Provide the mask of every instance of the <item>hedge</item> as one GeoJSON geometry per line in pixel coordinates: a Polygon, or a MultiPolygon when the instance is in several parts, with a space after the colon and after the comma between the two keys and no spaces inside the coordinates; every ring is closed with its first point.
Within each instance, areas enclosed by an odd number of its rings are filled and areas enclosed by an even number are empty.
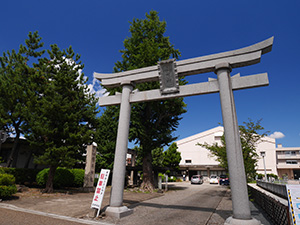
{"type": "Polygon", "coordinates": [[[22,184],[31,185],[35,183],[37,174],[41,171],[41,169],[37,169],[19,168],[10,168],[4,167],[2,168],[5,172],[6,173],[14,175],[16,184],[22,184]]]}
{"type": "Polygon", "coordinates": [[[9,197],[17,192],[17,189],[15,183],[15,179],[13,175],[0,172],[0,198],[4,198],[9,197]]]}
{"type": "MultiPolygon", "coordinates": [[[[82,187],[84,182],[84,170],[82,169],[70,169],[58,167],[56,170],[54,178],[54,188],[73,187],[82,187]]],[[[45,186],[47,181],[49,172],[49,168],[48,168],[39,172],[36,177],[36,182],[41,186],[45,186]]]]}
{"type": "Polygon", "coordinates": [[[72,186],[77,187],[83,187],[84,182],[85,170],[83,169],[72,169],[70,170],[74,177],[74,181],[72,186]]]}

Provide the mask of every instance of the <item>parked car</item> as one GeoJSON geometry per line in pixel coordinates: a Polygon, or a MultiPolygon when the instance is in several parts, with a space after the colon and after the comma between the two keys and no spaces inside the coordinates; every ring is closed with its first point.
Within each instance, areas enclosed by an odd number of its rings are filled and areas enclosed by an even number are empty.
{"type": "Polygon", "coordinates": [[[227,175],[220,175],[219,184],[220,185],[229,185],[229,179],[227,175]]]}
{"type": "Polygon", "coordinates": [[[211,175],[210,178],[209,182],[211,183],[209,184],[218,184],[219,183],[217,175],[211,175]]]}
{"type": "Polygon", "coordinates": [[[203,176],[201,175],[193,175],[191,179],[191,184],[203,184],[203,176]]]}

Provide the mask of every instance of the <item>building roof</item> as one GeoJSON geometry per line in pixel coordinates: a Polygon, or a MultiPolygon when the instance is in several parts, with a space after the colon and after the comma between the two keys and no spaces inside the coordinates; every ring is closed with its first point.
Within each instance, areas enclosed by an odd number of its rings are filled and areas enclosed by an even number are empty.
{"type": "Polygon", "coordinates": [[[222,136],[224,131],[224,130],[223,126],[220,126],[213,128],[199,133],[188,137],[180,140],[176,141],[177,145],[185,144],[186,143],[202,138],[206,136],[212,135],[213,134],[215,136],[222,136]]]}

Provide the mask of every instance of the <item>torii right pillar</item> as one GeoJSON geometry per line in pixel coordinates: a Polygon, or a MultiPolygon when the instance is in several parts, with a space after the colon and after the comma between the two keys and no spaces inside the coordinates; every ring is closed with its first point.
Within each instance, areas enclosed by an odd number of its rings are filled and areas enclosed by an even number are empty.
{"type": "Polygon", "coordinates": [[[251,217],[250,205],[249,204],[247,185],[242,152],[241,144],[234,99],[233,95],[231,79],[230,75],[231,69],[229,63],[221,63],[215,66],[215,72],[218,77],[219,89],[222,114],[225,135],[227,158],[230,178],[232,199],[233,216],[226,219],[225,224],[226,225],[232,224],[237,225],[261,225],[260,221],[257,220],[251,217]]]}

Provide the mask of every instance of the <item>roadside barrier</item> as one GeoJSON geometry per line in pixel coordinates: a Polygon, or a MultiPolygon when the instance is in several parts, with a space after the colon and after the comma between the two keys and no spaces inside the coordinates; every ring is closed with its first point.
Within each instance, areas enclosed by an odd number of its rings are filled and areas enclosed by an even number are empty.
{"type": "Polygon", "coordinates": [[[254,200],[254,201],[267,215],[273,224],[278,225],[288,225],[290,224],[289,215],[289,211],[288,204],[287,200],[281,198],[270,193],[267,194],[266,191],[262,191],[255,187],[256,186],[248,185],[250,194],[250,198],[254,200]]]}

